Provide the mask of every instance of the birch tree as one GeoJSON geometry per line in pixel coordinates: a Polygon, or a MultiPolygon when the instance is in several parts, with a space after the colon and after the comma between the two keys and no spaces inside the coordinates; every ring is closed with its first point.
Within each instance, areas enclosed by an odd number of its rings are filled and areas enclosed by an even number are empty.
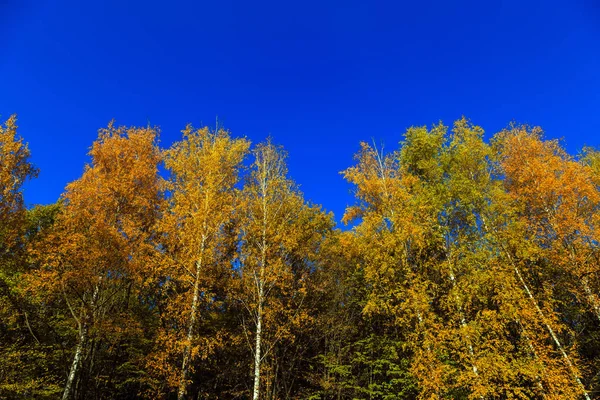
{"type": "Polygon", "coordinates": [[[408,129],[399,152],[386,157],[366,144],[359,156],[359,165],[346,171],[346,177],[357,185],[357,196],[362,204],[349,210],[347,217],[360,216],[362,221],[354,230],[365,258],[365,277],[370,289],[370,298],[365,307],[364,312],[395,315],[397,326],[402,327],[413,351],[411,371],[418,379],[422,397],[443,396],[479,398],[543,396],[547,392],[566,396],[579,393],[571,380],[569,371],[552,357],[552,347],[544,344],[547,333],[539,330],[541,321],[513,270],[504,266],[505,261],[497,257],[498,238],[485,225],[513,219],[505,200],[503,184],[491,170],[492,149],[483,142],[483,131],[464,119],[456,122],[451,135],[447,135],[445,126],[439,125],[430,130],[420,127],[408,129]],[[555,380],[551,389],[539,371],[545,367],[545,377],[553,376],[555,380]],[[536,328],[522,326],[522,320],[534,318],[536,328]],[[540,387],[543,378],[547,388],[540,387]]]}
{"type": "Polygon", "coordinates": [[[118,128],[110,124],[108,128],[100,130],[98,140],[94,143],[90,152],[92,159],[80,179],[68,185],[63,197],[64,207],[57,217],[52,230],[34,252],[41,261],[42,268],[29,274],[27,289],[32,297],[41,302],[56,298],[67,308],[76,327],[74,351],[67,373],[62,399],[67,400],[83,397],[87,386],[86,379],[93,374],[101,344],[109,339],[115,325],[132,326],[127,304],[133,300],[132,287],[147,267],[153,232],[152,228],[159,212],[161,191],[158,175],[158,165],[161,158],[156,143],[156,131],[151,128],[118,128]]]}
{"type": "MultiPolygon", "coordinates": [[[[571,319],[562,305],[565,293],[572,292],[593,311],[596,298],[590,289],[582,258],[576,255],[574,246],[584,243],[583,252],[589,241],[590,230],[586,223],[591,219],[585,217],[586,209],[593,208],[598,198],[587,171],[574,161],[569,159],[556,141],[542,141],[540,128],[515,127],[498,133],[495,139],[500,169],[508,195],[504,205],[512,214],[515,221],[509,227],[520,236],[519,243],[515,243],[514,238],[507,237],[498,244],[513,269],[516,276],[536,312],[537,319],[556,348],[555,356],[561,361],[564,376],[571,377],[562,387],[575,386],[569,395],[590,398],[584,384],[577,353],[564,343],[576,341],[567,321],[571,319]],[[582,283],[573,285],[573,277],[582,283]]],[[[556,376],[547,384],[562,392],[561,385],[554,384],[561,379],[556,376]]],[[[596,266],[591,262],[592,276],[596,266]]],[[[549,358],[546,363],[554,362],[549,358]]]]}
{"type": "Polygon", "coordinates": [[[275,353],[275,345],[291,338],[293,326],[302,323],[308,316],[304,302],[307,294],[310,270],[319,244],[324,238],[326,230],[331,226],[331,220],[318,208],[307,205],[295,185],[287,176],[284,152],[269,141],[254,148],[254,160],[248,180],[244,186],[243,215],[239,262],[239,273],[241,288],[240,298],[250,317],[250,321],[244,322],[245,332],[252,332],[253,374],[252,399],[256,400],[265,397],[274,390],[273,373],[267,381],[263,376],[265,359],[275,353]],[[261,384],[266,384],[267,390],[265,396],[261,394],[261,384]]]}
{"type": "Polygon", "coordinates": [[[171,175],[169,190],[171,194],[169,210],[165,216],[162,225],[165,236],[166,263],[162,272],[163,280],[160,287],[168,296],[163,312],[163,326],[159,339],[159,346],[150,364],[153,369],[167,378],[169,386],[177,388],[178,400],[190,397],[189,388],[195,361],[208,355],[216,344],[215,337],[199,336],[199,327],[208,310],[216,304],[218,299],[215,293],[218,268],[229,270],[231,261],[223,259],[223,246],[229,242],[227,227],[235,218],[236,187],[242,162],[248,150],[249,144],[248,140],[231,138],[228,132],[221,129],[214,131],[204,128],[195,130],[189,125],[183,132],[183,139],[175,144],[167,151],[165,164],[171,175]],[[176,369],[168,358],[169,356],[179,356],[176,369]]]}

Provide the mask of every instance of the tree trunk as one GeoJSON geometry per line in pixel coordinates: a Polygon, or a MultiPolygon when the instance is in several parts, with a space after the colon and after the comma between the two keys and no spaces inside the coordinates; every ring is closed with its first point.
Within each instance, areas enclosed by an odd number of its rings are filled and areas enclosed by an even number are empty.
{"type": "Polygon", "coordinates": [[[88,329],[87,322],[84,321],[82,325],[79,330],[78,340],[74,357],[71,366],[67,381],[65,387],[63,395],[62,400],[70,400],[73,398],[75,390],[74,389],[75,378],[76,378],[79,372],[82,362],[84,352],[85,348],[88,338],[88,329]]]}
{"type": "Polygon", "coordinates": [[[267,227],[268,223],[267,210],[267,169],[266,160],[263,159],[263,172],[260,190],[262,198],[262,238],[261,255],[259,275],[256,281],[257,297],[257,303],[256,326],[254,372],[253,400],[258,400],[260,397],[260,369],[261,365],[262,327],[263,307],[265,294],[264,290],[267,253],[267,227]]]}
{"type": "Polygon", "coordinates": [[[204,251],[206,237],[202,238],[200,257],[196,262],[196,270],[190,318],[186,340],[186,344],[184,349],[178,393],[178,400],[183,400],[186,396],[188,384],[189,366],[191,359],[191,350],[195,326],[197,319],[198,309],[198,305],[200,298],[200,277],[202,265],[202,258],[204,251]]]}
{"type": "MultiPolygon", "coordinates": [[[[575,368],[551,326],[548,323],[542,310],[539,306],[535,298],[527,285],[509,251],[502,242],[499,242],[503,252],[506,256],[511,264],[516,275],[531,302],[534,306],[542,322],[546,328],[555,344],[569,368],[576,382],[582,391],[586,400],[591,400],[584,386],[576,372],[575,368]]],[[[485,217],[482,216],[482,221],[485,231],[489,233],[492,232],[487,225],[485,217]]]]}
{"type": "Polygon", "coordinates": [[[254,375],[253,396],[253,400],[258,400],[260,392],[260,375],[261,353],[262,327],[262,300],[264,295],[262,285],[260,286],[259,293],[259,302],[257,314],[257,323],[255,343],[254,375]]]}
{"type": "Polygon", "coordinates": [[[586,400],[591,400],[572,363],[570,359],[552,328],[547,321],[544,314],[523,278],[516,264],[512,259],[509,253],[505,249],[505,253],[508,257],[518,278],[529,298],[539,315],[541,320],[545,326],[555,344],[569,368],[574,378],[584,395],[586,400]]]}
{"type": "MultiPolygon", "coordinates": [[[[89,328],[91,316],[89,312],[84,309],[83,314],[79,319],[77,319],[66,296],[66,293],[63,292],[67,303],[74,319],[78,322],[78,340],[75,353],[63,394],[62,400],[69,400],[73,398],[76,391],[74,384],[77,377],[80,371],[87,345],[89,328]]],[[[101,280],[101,276],[98,283],[95,285],[90,305],[91,310],[95,308],[99,294],[101,280]]]]}

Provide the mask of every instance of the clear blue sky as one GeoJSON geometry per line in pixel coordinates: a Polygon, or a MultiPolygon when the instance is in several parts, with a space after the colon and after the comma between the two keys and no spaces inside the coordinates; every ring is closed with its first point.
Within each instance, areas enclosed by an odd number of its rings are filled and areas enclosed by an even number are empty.
{"type": "Polygon", "coordinates": [[[493,134],[513,120],[542,126],[550,137],[563,137],[572,153],[585,144],[600,146],[600,8],[595,1],[415,1],[407,2],[303,1],[299,2],[213,1],[201,2],[0,0],[0,118],[18,112],[21,135],[29,142],[34,163],[42,170],[39,178],[26,185],[27,204],[55,202],[67,183],[79,177],[98,129],[114,118],[121,125],[161,125],[164,147],[179,139],[181,129],[188,123],[214,125],[216,117],[235,134],[259,142],[270,134],[288,150],[290,171],[308,198],[340,216],[351,200],[350,188],[337,173],[351,165],[360,140],[375,140],[393,150],[407,127],[444,121],[447,125],[464,115],[493,134]]]}

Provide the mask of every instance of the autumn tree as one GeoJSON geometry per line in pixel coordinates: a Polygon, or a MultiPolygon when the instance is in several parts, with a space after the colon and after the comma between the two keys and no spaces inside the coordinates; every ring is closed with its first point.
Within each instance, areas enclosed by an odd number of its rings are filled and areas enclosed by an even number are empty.
{"type": "Polygon", "coordinates": [[[182,139],[163,152],[157,145],[158,129],[109,126],[101,130],[90,151],[91,163],[55,204],[25,208],[21,185],[38,173],[29,160],[27,145],[18,137],[15,117],[10,117],[0,131],[0,398],[76,399],[86,398],[339,399],[592,399],[600,389],[600,151],[585,147],[579,156],[569,155],[559,141],[544,139],[540,128],[512,125],[486,141],[484,130],[463,117],[451,125],[418,126],[407,129],[396,151],[361,142],[355,164],[341,174],[354,187],[355,200],[342,218],[352,228],[335,230],[332,216],[307,200],[288,174],[285,151],[268,140],[251,149],[249,141],[219,129],[186,127],[182,139]]]}
{"type": "Polygon", "coordinates": [[[174,144],[166,153],[165,164],[171,176],[169,189],[170,193],[169,208],[161,224],[164,235],[164,252],[165,258],[160,285],[157,289],[164,293],[161,309],[162,326],[158,340],[159,345],[149,361],[151,369],[160,376],[166,377],[167,391],[176,386],[179,400],[190,396],[189,387],[193,380],[194,363],[200,359],[206,359],[219,344],[218,332],[212,329],[210,316],[222,305],[223,298],[222,285],[230,271],[232,256],[227,260],[228,247],[232,240],[231,225],[234,221],[236,212],[237,191],[236,187],[242,162],[248,150],[249,142],[244,139],[233,139],[226,130],[212,131],[206,128],[196,130],[189,126],[183,131],[183,140],[174,144]],[[206,328],[211,334],[202,334],[206,328]]]}
{"type": "Polygon", "coordinates": [[[488,228],[491,221],[505,220],[511,217],[502,206],[505,198],[501,180],[494,174],[491,162],[494,150],[483,141],[484,129],[473,125],[463,118],[455,123],[440,156],[443,172],[437,196],[442,199],[438,215],[442,240],[437,246],[440,257],[437,263],[441,276],[445,276],[445,293],[440,298],[439,316],[444,320],[449,339],[446,344],[461,367],[456,369],[456,376],[452,379],[457,387],[468,387],[471,398],[498,398],[515,397],[527,398],[541,396],[537,373],[539,363],[529,352],[529,347],[522,332],[518,330],[519,317],[515,315],[515,309],[531,313],[533,307],[524,301],[523,293],[513,273],[497,255],[498,243],[488,228]]]}
{"type": "MultiPolygon", "coordinates": [[[[410,384],[411,378],[408,369],[415,370],[421,362],[417,357],[424,357],[423,365],[427,368],[432,384],[439,388],[440,365],[433,351],[435,327],[437,323],[430,304],[427,282],[422,279],[421,269],[425,266],[427,255],[424,250],[429,227],[435,222],[429,219],[428,204],[418,207],[411,193],[411,187],[417,181],[413,178],[400,172],[399,153],[384,154],[382,150],[362,142],[361,150],[356,156],[357,164],[344,172],[345,179],[354,184],[358,204],[347,209],[344,220],[351,221],[358,219],[360,223],[354,227],[353,232],[359,256],[358,272],[362,278],[367,292],[362,312],[367,321],[380,321],[379,335],[370,341],[381,342],[386,336],[380,333],[387,331],[393,334],[389,337],[391,348],[411,361],[402,365],[400,360],[387,357],[372,361],[393,363],[408,376],[404,382],[410,384]]],[[[394,396],[399,392],[392,386],[382,393],[386,396],[394,396]]],[[[370,371],[369,387],[376,384],[370,371]]]]}
{"type": "Polygon", "coordinates": [[[50,301],[61,304],[67,309],[76,328],[74,348],[64,387],[63,399],[81,398],[86,392],[102,389],[111,384],[115,366],[106,362],[128,347],[122,340],[131,341],[143,333],[136,319],[135,303],[138,299],[137,292],[149,271],[149,260],[154,249],[154,225],[160,210],[161,188],[157,170],[162,156],[156,144],[157,134],[156,129],[115,127],[112,123],[107,128],[100,130],[98,139],[91,148],[92,162],[86,168],[81,178],[68,185],[63,197],[64,207],[56,219],[52,231],[34,250],[36,257],[41,260],[42,267],[30,273],[26,282],[28,294],[41,306],[50,301]]]}
{"type": "MultiPolygon", "coordinates": [[[[24,232],[26,210],[24,204],[22,190],[23,184],[29,179],[37,176],[38,171],[30,162],[30,152],[27,145],[17,133],[16,116],[12,115],[0,128],[0,261],[2,265],[1,271],[5,273],[15,252],[18,248],[24,232]]],[[[7,276],[0,276],[3,281],[7,276]]]]}
{"type": "Polygon", "coordinates": [[[52,378],[48,379],[43,367],[51,369],[45,362],[45,356],[36,336],[35,318],[28,298],[22,295],[18,287],[22,274],[27,270],[27,233],[31,218],[24,205],[23,192],[23,185],[27,180],[37,176],[38,170],[30,163],[30,152],[27,145],[17,132],[18,128],[16,116],[12,115],[5,123],[0,125],[0,357],[3,361],[0,366],[0,397],[8,397],[32,395],[41,397],[48,393],[52,394],[54,388],[52,378]]]}
{"type": "Polygon", "coordinates": [[[318,246],[331,226],[331,220],[317,207],[306,204],[296,186],[287,176],[286,156],[282,149],[269,141],[254,148],[254,162],[244,189],[242,208],[243,217],[240,238],[241,242],[237,268],[241,285],[240,298],[250,317],[246,331],[252,333],[253,367],[252,399],[279,397],[275,380],[278,370],[283,368],[286,360],[275,358],[277,345],[294,340],[294,328],[308,322],[309,317],[305,303],[309,286],[311,270],[314,266],[318,246]],[[265,380],[265,367],[270,359],[271,364],[265,380]]]}
{"type": "Polygon", "coordinates": [[[594,181],[593,168],[593,153],[588,153],[589,165],[582,164],[565,152],[556,140],[543,141],[539,130],[528,132],[526,128],[522,127],[501,133],[503,161],[507,187],[522,211],[521,217],[526,220],[535,239],[540,246],[548,249],[547,256],[554,265],[571,275],[571,280],[582,283],[570,288],[583,304],[587,304],[600,323],[600,301],[598,297],[597,282],[590,283],[590,277],[597,277],[600,270],[594,256],[596,249],[594,243],[597,234],[594,217],[600,206],[600,193],[594,181]]]}
{"type": "Polygon", "coordinates": [[[385,156],[380,151],[365,144],[358,158],[359,164],[345,172],[347,179],[356,184],[360,206],[348,209],[347,218],[360,217],[362,221],[354,230],[365,257],[365,280],[371,291],[363,312],[392,316],[412,349],[411,372],[418,378],[421,397],[440,396],[480,398],[512,396],[528,397],[550,395],[574,396],[581,392],[568,366],[548,342],[547,320],[557,314],[537,312],[537,304],[531,302],[515,268],[507,268],[506,252],[497,249],[504,244],[499,234],[514,218],[499,175],[492,174],[492,149],[483,142],[483,131],[463,119],[456,122],[450,136],[441,124],[429,130],[418,127],[409,129],[398,153],[385,156]],[[523,320],[531,321],[534,326],[524,327],[523,320]],[[545,367],[545,378],[538,372],[545,367]]]}
{"type": "MultiPolygon", "coordinates": [[[[529,129],[525,127],[515,126],[499,133],[495,139],[500,169],[508,195],[503,207],[512,210],[515,222],[512,226],[512,235],[517,234],[519,243],[515,243],[516,237],[506,237],[501,245],[526,293],[537,311],[536,315],[556,348],[556,356],[546,362],[551,363],[556,357],[579,394],[589,399],[584,383],[582,367],[577,350],[578,341],[574,331],[590,323],[583,317],[582,308],[596,315],[597,296],[590,283],[598,275],[596,262],[590,262],[594,252],[593,237],[594,233],[593,218],[599,199],[590,168],[569,157],[556,141],[543,141],[540,128],[529,129]]],[[[559,379],[555,376],[546,384],[551,387],[559,379]]],[[[597,330],[597,321],[586,329],[597,330]]]]}

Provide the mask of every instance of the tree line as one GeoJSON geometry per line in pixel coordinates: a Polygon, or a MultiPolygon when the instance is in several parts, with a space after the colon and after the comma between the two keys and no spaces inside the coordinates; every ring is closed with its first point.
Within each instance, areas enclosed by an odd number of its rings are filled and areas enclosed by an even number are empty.
{"type": "Polygon", "coordinates": [[[90,148],[90,162],[79,179],[69,184],[56,204],[24,207],[22,184],[38,174],[12,115],[0,128],[0,398],[15,399],[398,399],[590,399],[600,397],[600,152],[586,147],[576,156],[569,155],[557,140],[546,140],[540,128],[513,124],[485,141],[483,129],[462,118],[452,126],[409,127],[394,152],[361,142],[354,164],[341,174],[354,187],[355,201],[342,218],[352,229],[337,229],[332,214],[305,200],[296,183],[288,176],[285,151],[270,140],[255,145],[222,129],[186,127],[180,140],[166,150],[158,146],[159,128],[107,125],[90,148]]]}

